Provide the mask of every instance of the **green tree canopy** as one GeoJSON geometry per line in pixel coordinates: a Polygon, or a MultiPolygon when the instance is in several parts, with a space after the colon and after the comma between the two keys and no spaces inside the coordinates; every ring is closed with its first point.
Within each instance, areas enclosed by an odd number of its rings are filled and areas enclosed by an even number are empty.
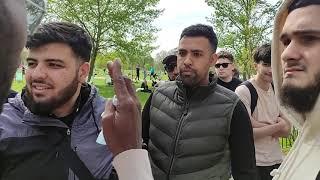
{"type": "Polygon", "coordinates": [[[91,67],[89,76],[89,80],[91,78],[96,58],[99,53],[117,52],[125,57],[124,61],[130,61],[140,56],[145,56],[149,53],[150,54],[154,47],[151,44],[154,39],[154,33],[158,31],[152,24],[153,20],[159,16],[162,11],[155,8],[159,1],[160,0],[147,0],[143,1],[139,0],[48,0],[48,9],[47,20],[61,20],[71,22],[78,24],[87,30],[92,40],[93,46],[91,61],[91,67]],[[142,49],[145,50],[141,55],[142,49]]]}
{"type": "Polygon", "coordinates": [[[250,77],[253,72],[253,61],[252,56],[255,48],[265,42],[270,41],[269,39],[272,29],[273,18],[280,4],[280,0],[277,4],[273,5],[264,0],[234,0],[230,1],[220,0],[206,0],[206,3],[214,8],[213,14],[208,20],[214,25],[219,41],[219,47],[231,49],[235,52],[236,62],[240,69],[245,79],[250,77]]]}

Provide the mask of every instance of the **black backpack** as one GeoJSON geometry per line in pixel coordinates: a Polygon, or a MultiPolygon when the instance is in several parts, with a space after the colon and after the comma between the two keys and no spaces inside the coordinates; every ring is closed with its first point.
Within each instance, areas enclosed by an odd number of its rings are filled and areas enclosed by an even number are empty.
{"type": "MultiPolygon", "coordinates": [[[[240,85],[244,85],[249,89],[251,97],[251,102],[250,106],[251,110],[251,115],[252,115],[257,105],[258,96],[257,92],[255,88],[250,81],[245,81],[240,85]]],[[[274,86],[272,82],[271,84],[274,91],[274,86]]]]}

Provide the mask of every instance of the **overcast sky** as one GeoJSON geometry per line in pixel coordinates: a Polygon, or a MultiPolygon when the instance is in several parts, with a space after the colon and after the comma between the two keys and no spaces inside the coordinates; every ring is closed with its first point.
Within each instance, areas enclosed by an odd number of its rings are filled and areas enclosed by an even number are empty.
{"type": "MultiPolygon", "coordinates": [[[[154,25],[161,29],[157,34],[157,40],[155,45],[159,46],[159,48],[153,52],[153,56],[162,50],[166,50],[167,51],[174,48],[178,45],[178,42],[180,34],[184,28],[190,25],[198,23],[209,24],[205,17],[210,17],[212,11],[212,7],[207,6],[204,0],[160,0],[158,7],[165,10],[159,18],[155,20],[154,25]]],[[[278,0],[268,0],[272,3],[274,3],[278,0]]]]}

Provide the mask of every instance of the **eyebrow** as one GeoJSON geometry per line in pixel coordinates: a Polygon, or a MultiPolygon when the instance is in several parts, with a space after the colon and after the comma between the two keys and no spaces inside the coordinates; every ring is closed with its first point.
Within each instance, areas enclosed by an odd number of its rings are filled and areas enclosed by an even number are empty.
{"type": "MultiPolygon", "coordinates": [[[[47,59],[44,61],[49,62],[56,62],[63,63],[65,62],[59,59],[47,59]]],[[[27,61],[39,61],[37,59],[28,57],[26,60],[27,61]]]]}
{"type": "MultiPolygon", "coordinates": [[[[296,36],[307,35],[320,35],[320,30],[315,30],[311,29],[309,30],[297,30],[292,33],[292,35],[296,36]]],[[[290,33],[282,33],[280,36],[280,40],[282,41],[286,38],[288,38],[289,34],[290,33]]]]}
{"type": "Polygon", "coordinates": [[[204,52],[204,51],[197,49],[193,50],[190,51],[192,52],[204,52]]]}
{"type": "Polygon", "coordinates": [[[65,62],[59,59],[47,59],[44,61],[48,62],[61,63],[65,64],[63,63],[65,62]]]}

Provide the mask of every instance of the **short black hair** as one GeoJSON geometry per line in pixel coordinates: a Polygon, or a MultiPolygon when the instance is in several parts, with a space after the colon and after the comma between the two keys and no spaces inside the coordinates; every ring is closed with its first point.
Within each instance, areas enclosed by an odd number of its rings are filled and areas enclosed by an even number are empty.
{"type": "Polygon", "coordinates": [[[255,63],[257,63],[257,64],[261,62],[269,64],[271,64],[271,44],[269,43],[265,43],[267,44],[264,44],[257,48],[254,52],[253,58],[255,63]]]}
{"type": "Polygon", "coordinates": [[[26,47],[28,49],[37,48],[44,45],[51,43],[64,43],[70,46],[76,56],[80,57],[81,61],[89,62],[91,54],[92,46],[91,40],[87,32],[79,26],[75,24],[67,22],[53,22],[47,23],[42,25],[36,30],[34,34],[28,36],[26,47]]]}
{"type": "Polygon", "coordinates": [[[218,59],[223,58],[227,59],[231,62],[233,63],[234,61],[234,57],[233,56],[230,52],[223,50],[221,50],[221,51],[217,53],[218,59]]]}
{"type": "Polygon", "coordinates": [[[320,5],[320,1],[318,0],[294,0],[290,5],[288,8],[288,13],[291,13],[293,10],[304,7],[311,5],[320,5]]]}
{"type": "Polygon", "coordinates": [[[167,56],[163,59],[162,64],[168,65],[171,64],[175,63],[176,65],[177,61],[177,56],[175,55],[169,55],[167,56]]]}
{"type": "Polygon", "coordinates": [[[188,27],[183,30],[181,36],[180,35],[180,40],[184,37],[204,37],[208,39],[213,51],[215,52],[217,48],[218,42],[218,40],[216,34],[211,26],[206,25],[202,24],[195,24],[197,25],[192,25],[188,27]]]}

